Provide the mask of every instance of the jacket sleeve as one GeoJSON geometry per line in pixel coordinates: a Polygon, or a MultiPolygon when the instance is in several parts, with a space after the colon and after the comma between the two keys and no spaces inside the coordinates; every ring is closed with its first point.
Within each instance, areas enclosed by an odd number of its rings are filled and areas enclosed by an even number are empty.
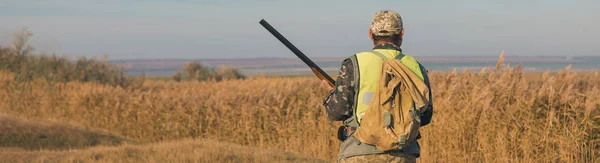
{"type": "Polygon", "coordinates": [[[336,80],[334,89],[330,91],[329,95],[325,99],[323,104],[329,119],[335,121],[342,121],[352,116],[352,107],[354,103],[354,93],[355,95],[354,86],[354,69],[352,63],[350,59],[343,60],[343,62],[336,80]]]}
{"type": "Polygon", "coordinates": [[[428,75],[428,72],[423,65],[419,64],[423,75],[425,84],[426,84],[429,89],[429,96],[430,102],[428,106],[421,116],[421,126],[423,126],[428,125],[431,121],[433,113],[433,102],[431,89],[430,82],[428,75]]]}

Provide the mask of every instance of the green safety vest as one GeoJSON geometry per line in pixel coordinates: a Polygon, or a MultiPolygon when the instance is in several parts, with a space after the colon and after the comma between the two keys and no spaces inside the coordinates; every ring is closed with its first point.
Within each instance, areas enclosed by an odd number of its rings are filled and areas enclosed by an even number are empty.
{"type": "Polygon", "coordinates": [[[402,54],[402,52],[394,49],[375,49],[372,51],[359,53],[354,56],[356,57],[350,57],[353,65],[354,65],[355,95],[354,99],[355,103],[353,107],[354,118],[359,125],[362,118],[367,110],[376,90],[376,87],[379,82],[383,62],[383,58],[391,58],[400,59],[402,63],[418,76],[422,81],[424,78],[419,63],[413,57],[402,54]]]}

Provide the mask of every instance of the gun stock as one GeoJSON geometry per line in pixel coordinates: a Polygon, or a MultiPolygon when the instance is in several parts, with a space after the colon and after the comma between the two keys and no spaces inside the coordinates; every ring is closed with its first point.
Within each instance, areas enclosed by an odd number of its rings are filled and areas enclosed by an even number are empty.
{"type": "Polygon", "coordinates": [[[311,68],[312,72],[320,79],[322,80],[326,80],[328,85],[331,87],[334,87],[334,80],[317,65],[305,55],[290,42],[282,35],[267,22],[263,19],[259,22],[259,23],[276,38],[282,43],[307,65],[311,68]]]}

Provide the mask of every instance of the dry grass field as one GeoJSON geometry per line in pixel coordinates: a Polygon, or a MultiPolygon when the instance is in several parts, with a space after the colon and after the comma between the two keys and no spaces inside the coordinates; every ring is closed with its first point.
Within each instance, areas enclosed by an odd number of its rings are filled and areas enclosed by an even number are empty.
{"type": "Polygon", "coordinates": [[[325,162],[325,161],[298,156],[293,154],[272,149],[264,149],[256,147],[249,147],[207,139],[187,139],[148,144],[128,140],[112,135],[108,135],[101,131],[88,129],[67,124],[46,121],[40,122],[0,115],[0,124],[2,128],[2,146],[10,147],[0,147],[0,162],[325,162]]]}
{"type": "MultiPolygon", "coordinates": [[[[261,162],[298,162],[335,161],[340,142],[335,137],[337,127],[341,123],[328,121],[321,103],[328,90],[314,77],[251,77],[243,80],[209,81],[144,81],[141,86],[125,88],[90,82],[55,82],[39,79],[28,81],[14,81],[12,73],[0,72],[0,148],[0,158],[6,162],[35,162],[39,161],[58,162],[155,162],[176,161],[261,162]]],[[[483,70],[479,73],[463,72],[431,73],[435,109],[432,123],[422,129],[423,138],[419,140],[422,150],[421,162],[600,162],[600,77],[598,73],[581,73],[569,72],[567,67],[563,72],[524,75],[517,66],[499,71],[483,70]]]]}

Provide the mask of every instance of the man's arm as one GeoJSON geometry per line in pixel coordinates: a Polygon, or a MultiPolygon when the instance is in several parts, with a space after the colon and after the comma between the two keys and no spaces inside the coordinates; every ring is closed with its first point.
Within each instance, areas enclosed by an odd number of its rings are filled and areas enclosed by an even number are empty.
{"type": "Polygon", "coordinates": [[[346,119],[352,116],[352,108],[354,97],[354,71],[352,63],[350,59],[343,60],[343,62],[336,80],[334,89],[330,91],[329,95],[325,100],[323,104],[330,120],[341,121],[346,119]]]}
{"type": "Polygon", "coordinates": [[[433,102],[431,88],[429,79],[428,74],[428,72],[423,65],[419,64],[423,75],[425,84],[426,84],[429,89],[429,96],[430,102],[428,106],[423,113],[423,114],[421,117],[421,126],[424,126],[430,123],[432,118],[433,110],[433,102]]]}

